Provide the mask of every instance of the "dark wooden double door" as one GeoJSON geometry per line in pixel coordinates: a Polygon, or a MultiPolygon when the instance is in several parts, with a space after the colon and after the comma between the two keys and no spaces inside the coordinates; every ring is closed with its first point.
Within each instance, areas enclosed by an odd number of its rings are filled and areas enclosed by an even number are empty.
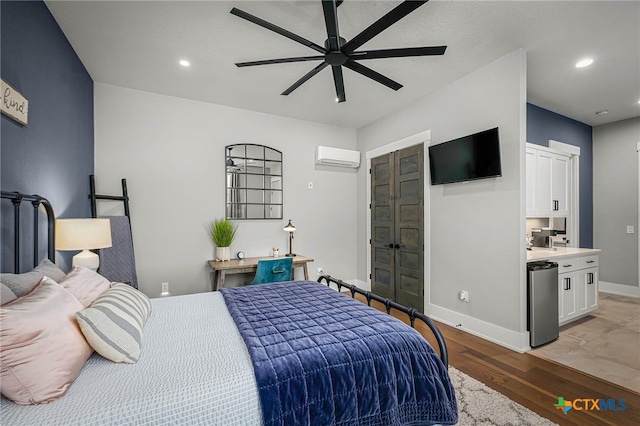
{"type": "Polygon", "coordinates": [[[424,147],[420,144],[371,159],[371,252],[372,268],[371,275],[372,291],[380,296],[389,298],[423,313],[424,309],[424,147]]]}

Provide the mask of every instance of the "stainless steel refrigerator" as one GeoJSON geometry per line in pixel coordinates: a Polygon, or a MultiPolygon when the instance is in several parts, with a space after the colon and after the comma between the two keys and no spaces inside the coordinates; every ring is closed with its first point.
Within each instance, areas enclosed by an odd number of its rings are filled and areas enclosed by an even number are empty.
{"type": "Polygon", "coordinates": [[[536,347],[548,343],[558,338],[559,334],[558,279],[558,264],[553,262],[531,262],[527,264],[528,280],[528,329],[530,333],[530,347],[536,347]]]}

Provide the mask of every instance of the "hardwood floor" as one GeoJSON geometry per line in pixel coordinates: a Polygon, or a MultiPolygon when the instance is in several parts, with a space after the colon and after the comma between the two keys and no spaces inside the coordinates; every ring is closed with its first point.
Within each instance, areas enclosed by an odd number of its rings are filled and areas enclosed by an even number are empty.
{"type": "MultiPolygon", "coordinates": [[[[554,362],[528,354],[521,354],[449,326],[438,323],[448,347],[450,365],[542,416],[562,425],[610,425],[619,426],[640,424],[640,394],[614,384],[554,362]],[[563,397],[566,402],[581,399],[605,399],[624,400],[627,409],[618,411],[608,410],[586,410],[572,409],[566,414],[554,407],[558,402],[558,397],[563,397]]],[[[428,327],[418,321],[415,328],[437,349],[436,343],[428,327]]],[[[383,305],[373,303],[374,307],[382,311],[386,310],[383,305]]],[[[406,322],[404,313],[395,316],[406,322]]],[[[579,403],[577,407],[582,408],[583,403],[579,403]]]]}

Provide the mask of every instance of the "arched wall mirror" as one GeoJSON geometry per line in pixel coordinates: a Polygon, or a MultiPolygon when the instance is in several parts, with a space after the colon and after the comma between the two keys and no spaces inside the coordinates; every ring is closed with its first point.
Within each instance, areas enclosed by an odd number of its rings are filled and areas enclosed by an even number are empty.
{"type": "Polygon", "coordinates": [[[283,195],[282,152],[262,145],[252,144],[235,144],[226,146],[226,217],[232,219],[283,219],[283,195]]]}

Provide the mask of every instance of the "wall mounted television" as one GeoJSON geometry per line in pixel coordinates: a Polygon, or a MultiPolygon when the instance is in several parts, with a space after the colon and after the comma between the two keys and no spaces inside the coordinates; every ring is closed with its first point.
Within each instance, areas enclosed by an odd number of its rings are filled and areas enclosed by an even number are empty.
{"type": "Polygon", "coordinates": [[[430,176],[432,185],[460,182],[501,176],[501,166],[498,127],[435,145],[429,146],[430,176]]]}

